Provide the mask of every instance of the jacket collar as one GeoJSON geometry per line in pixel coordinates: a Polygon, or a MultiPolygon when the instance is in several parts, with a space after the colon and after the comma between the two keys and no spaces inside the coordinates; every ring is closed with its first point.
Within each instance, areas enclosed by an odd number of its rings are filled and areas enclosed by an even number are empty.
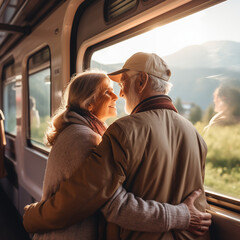
{"type": "Polygon", "coordinates": [[[136,106],[131,113],[132,114],[140,112],[142,112],[157,109],[167,109],[172,110],[176,112],[178,112],[176,108],[174,106],[170,97],[166,95],[156,95],[145,99],[136,106]]]}

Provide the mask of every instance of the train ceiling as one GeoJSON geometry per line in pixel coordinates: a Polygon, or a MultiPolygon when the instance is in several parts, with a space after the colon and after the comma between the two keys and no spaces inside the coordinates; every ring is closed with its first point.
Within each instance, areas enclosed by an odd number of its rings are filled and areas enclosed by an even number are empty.
{"type": "Polygon", "coordinates": [[[21,40],[26,36],[31,33],[38,24],[49,14],[56,8],[61,4],[67,0],[61,0],[0,0],[0,59],[10,50],[21,40]]]}

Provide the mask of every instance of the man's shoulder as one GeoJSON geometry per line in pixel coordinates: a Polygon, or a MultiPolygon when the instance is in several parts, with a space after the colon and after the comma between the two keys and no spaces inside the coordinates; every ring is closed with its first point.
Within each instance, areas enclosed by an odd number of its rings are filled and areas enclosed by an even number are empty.
{"type": "Polygon", "coordinates": [[[131,116],[129,115],[130,116],[126,116],[118,119],[111,124],[107,129],[106,133],[112,133],[116,132],[116,133],[124,131],[123,129],[125,129],[127,123],[127,126],[131,120],[131,116]]]}
{"type": "Polygon", "coordinates": [[[117,126],[124,129],[127,128],[131,127],[130,126],[138,124],[143,126],[145,122],[146,121],[142,121],[146,118],[144,117],[145,113],[136,113],[138,114],[133,114],[120,118],[117,120],[112,124],[110,125],[115,127],[117,126]]]}
{"type": "Polygon", "coordinates": [[[130,115],[120,118],[110,125],[107,130],[107,134],[114,135],[116,138],[121,139],[129,139],[129,138],[138,136],[141,133],[149,131],[149,130],[153,125],[150,118],[152,118],[146,115],[148,114],[145,112],[140,112],[142,113],[138,113],[130,115]]]}
{"type": "Polygon", "coordinates": [[[123,123],[131,121],[132,117],[132,115],[128,115],[123,117],[122,117],[118,119],[113,123],[118,124],[119,124],[119,125],[123,123]]]}

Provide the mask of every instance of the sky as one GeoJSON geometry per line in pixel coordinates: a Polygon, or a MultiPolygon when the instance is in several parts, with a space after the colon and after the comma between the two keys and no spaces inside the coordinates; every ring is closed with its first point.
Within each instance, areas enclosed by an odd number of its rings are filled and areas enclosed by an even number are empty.
{"type": "Polygon", "coordinates": [[[163,57],[173,53],[187,46],[191,45],[202,44],[209,41],[226,40],[240,42],[240,30],[239,26],[240,22],[240,0],[229,0],[194,14],[161,27],[156,28],[148,32],[101,50],[94,53],[92,59],[103,64],[111,64],[124,62],[129,57],[136,52],[140,51],[152,53],[153,52],[163,57]]]}

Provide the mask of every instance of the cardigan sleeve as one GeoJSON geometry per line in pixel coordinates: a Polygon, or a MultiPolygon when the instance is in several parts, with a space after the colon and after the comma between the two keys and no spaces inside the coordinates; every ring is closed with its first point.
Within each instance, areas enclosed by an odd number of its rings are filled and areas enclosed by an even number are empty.
{"type": "Polygon", "coordinates": [[[134,194],[126,192],[126,191],[121,185],[112,197],[104,206],[101,210],[107,221],[118,225],[123,228],[135,231],[156,232],[164,232],[168,231],[172,229],[178,229],[183,230],[188,228],[190,220],[190,214],[187,206],[183,203],[177,205],[173,205],[165,203],[162,204],[156,201],[152,200],[146,200],[146,201],[141,198],[135,196],[134,194]]]}

